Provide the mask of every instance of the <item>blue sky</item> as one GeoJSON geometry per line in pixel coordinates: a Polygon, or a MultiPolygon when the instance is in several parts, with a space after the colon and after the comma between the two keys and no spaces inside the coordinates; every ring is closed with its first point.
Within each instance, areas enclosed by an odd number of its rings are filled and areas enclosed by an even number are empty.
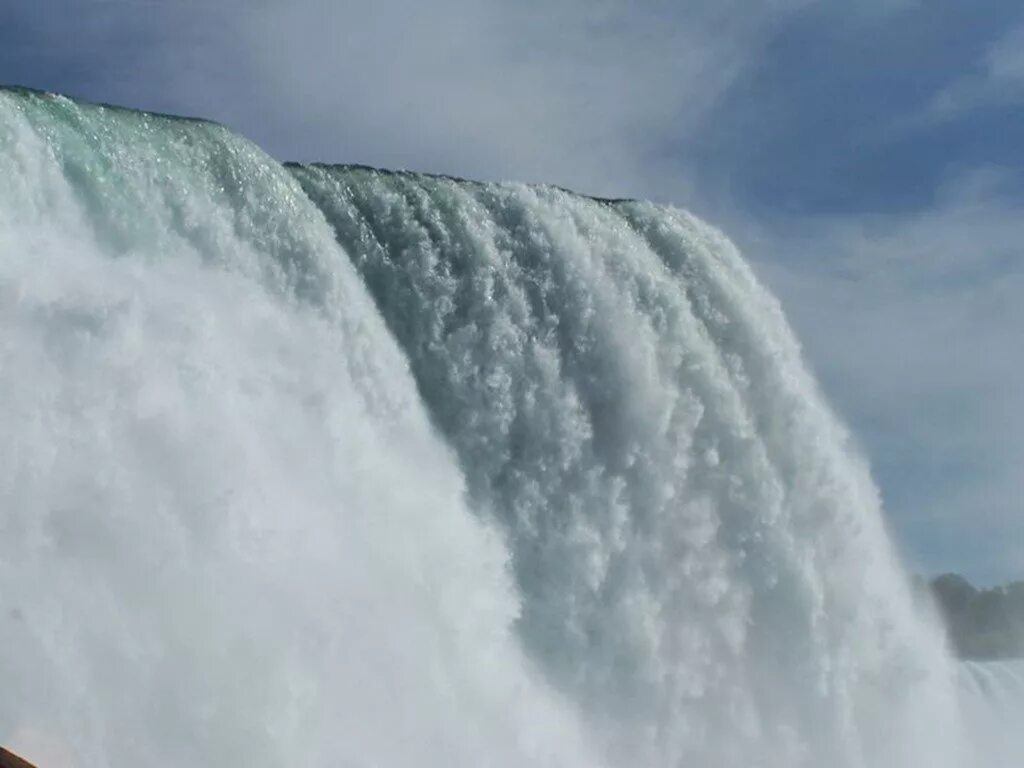
{"type": "Polygon", "coordinates": [[[621,2],[609,0],[380,0],[357,2],[318,0],[16,0],[0,5],[0,80],[148,109],[207,116],[225,122],[281,158],[350,161],[493,178],[550,181],[596,194],[647,197],[686,206],[728,231],[781,298],[825,389],[871,458],[895,535],[912,567],[923,571],[962,570],[983,583],[1024,576],[1024,87],[1024,7],[1016,0],[835,0],[724,0],[621,2]]]}

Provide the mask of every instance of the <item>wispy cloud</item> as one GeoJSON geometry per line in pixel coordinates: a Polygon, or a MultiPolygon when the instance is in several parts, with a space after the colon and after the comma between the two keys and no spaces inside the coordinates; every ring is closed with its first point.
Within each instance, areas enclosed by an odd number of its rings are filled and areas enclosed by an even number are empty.
{"type": "Polygon", "coordinates": [[[752,62],[752,52],[802,0],[781,0],[754,7],[739,0],[629,4],[608,1],[492,2],[441,0],[431,3],[397,0],[352,5],[303,0],[265,5],[256,12],[239,13],[240,33],[204,55],[230,60],[239,79],[260,85],[251,104],[239,105],[227,88],[204,82],[211,110],[231,103],[230,120],[257,132],[256,138],[280,155],[365,162],[485,177],[551,181],[602,194],[648,194],[653,180],[682,196],[687,183],[680,173],[673,176],[664,155],[706,117],[737,73],[752,62]]]}
{"type": "Polygon", "coordinates": [[[959,116],[970,110],[983,107],[1010,104],[1024,104],[1024,24],[1009,30],[1006,34],[991,45],[971,72],[961,76],[936,95],[927,112],[932,119],[948,119],[959,116]]]}

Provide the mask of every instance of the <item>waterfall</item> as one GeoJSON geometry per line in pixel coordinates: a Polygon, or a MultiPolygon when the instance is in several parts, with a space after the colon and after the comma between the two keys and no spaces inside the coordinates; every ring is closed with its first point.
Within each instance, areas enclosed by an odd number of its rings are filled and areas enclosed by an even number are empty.
{"type": "Polygon", "coordinates": [[[868,468],[820,393],[777,303],[722,234],[678,209],[634,201],[593,200],[557,188],[475,182],[346,166],[284,166],[224,127],[7,89],[0,92],[0,550],[0,741],[67,766],[639,766],[899,768],[966,765],[956,671],[931,620],[918,613],[889,538],[868,468]]]}

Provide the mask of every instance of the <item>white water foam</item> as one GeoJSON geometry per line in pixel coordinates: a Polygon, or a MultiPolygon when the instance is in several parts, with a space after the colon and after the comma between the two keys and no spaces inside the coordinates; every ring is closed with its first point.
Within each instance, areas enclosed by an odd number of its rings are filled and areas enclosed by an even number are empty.
{"type": "Polygon", "coordinates": [[[222,128],[73,105],[65,99],[0,94],[0,623],[0,742],[69,766],[590,766],[571,709],[538,680],[509,629],[518,609],[499,535],[466,511],[460,474],[418,403],[407,367],[322,218],[280,166],[222,128]]]}
{"type": "Polygon", "coordinates": [[[917,615],[882,524],[879,500],[865,467],[820,396],[778,307],[722,235],[679,211],[642,203],[589,200],[557,189],[481,184],[355,168],[317,166],[293,169],[314,201],[325,211],[407,354],[433,415],[458,451],[477,506],[503,523],[524,597],[523,636],[532,653],[599,726],[605,748],[622,764],[728,766],[871,766],[956,765],[960,759],[953,674],[937,631],[917,615]]]}

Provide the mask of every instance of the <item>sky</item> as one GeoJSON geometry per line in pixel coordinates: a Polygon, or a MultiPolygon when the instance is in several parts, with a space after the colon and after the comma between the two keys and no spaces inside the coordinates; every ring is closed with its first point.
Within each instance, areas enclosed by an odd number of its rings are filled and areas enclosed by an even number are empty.
{"type": "Polygon", "coordinates": [[[250,137],[279,159],[366,163],[481,178],[549,182],[597,195],[643,197],[688,208],[727,232],[781,300],[822,386],[872,462],[893,534],[911,569],[925,573],[959,570],[983,585],[1024,577],[1024,4],[1011,0],[365,0],[0,0],[0,82],[57,91],[96,101],[215,119],[250,137]]]}

